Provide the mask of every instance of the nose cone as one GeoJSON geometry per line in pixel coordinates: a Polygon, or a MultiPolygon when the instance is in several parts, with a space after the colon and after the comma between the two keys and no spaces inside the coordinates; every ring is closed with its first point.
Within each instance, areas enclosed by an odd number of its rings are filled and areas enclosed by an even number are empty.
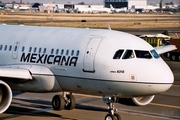
{"type": "Polygon", "coordinates": [[[154,80],[152,81],[156,84],[152,85],[152,87],[150,88],[153,92],[157,92],[158,93],[167,91],[172,85],[174,81],[174,76],[171,70],[167,64],[166,64],[162,59],[160,63],[159,61],[156,67],[155,65],[154,71],[155,73],[153,74],[156,74],[154,80]]]}
{"type": "Polygon", "coordinates": [[[145,92],[149,94],[155,94],[167,91],[172,85],[174,81],[174,76],[171,70],[167,64],[160,58],[158,59],[154,59],[147,61],[149,62],[141,60],[143,61],[137,62],[140,63],[135,65],[137,65],[136,68],[139,68],[138,71],[136,71],[138,74],[137,78],[137,82],[145,83],[146,84],[146,88],[144,88],[142,92],[145,92]],[[143,67],[138,67],[141,66],[143,67]]]}
{"type": "Polygon", "coordinates": [[[157,67],[157,70],[156,70],[159,75],[158,78],[161,80],[159,82],[163,84],[173,84],[174,80],[174,76],[171,70],[167,64],[163,61],[161,62],[163,63],[159,65],[159,70],[157,67]]]}

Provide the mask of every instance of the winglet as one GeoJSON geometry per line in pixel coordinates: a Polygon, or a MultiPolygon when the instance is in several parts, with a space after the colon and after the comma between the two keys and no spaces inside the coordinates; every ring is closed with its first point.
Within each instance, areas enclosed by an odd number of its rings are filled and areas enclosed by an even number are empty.
{"type": "Polygon", "coordinates": [[[111,27],[109,23],[108,24],[108,30],[111,30],[111,27]]]}

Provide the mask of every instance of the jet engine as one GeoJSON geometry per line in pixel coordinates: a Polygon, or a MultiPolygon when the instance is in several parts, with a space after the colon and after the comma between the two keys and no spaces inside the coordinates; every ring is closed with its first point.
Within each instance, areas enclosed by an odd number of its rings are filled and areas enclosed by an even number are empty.
{"type": "Polygon", "coordinates": [[[148,104],[154,99],[155,95],[151,95],[151,96],[136,97],[130,98],[120,98],[118,99],[118,103],[130,106],[143,106],[148,104]]]}
{"type": "Polygon", "coordinates": [[[12,91],[8,84],[7,84],[4,82],[0,80],[0,113],[2,113],[7,110],[11,103],[12,99],[12,91]]]}

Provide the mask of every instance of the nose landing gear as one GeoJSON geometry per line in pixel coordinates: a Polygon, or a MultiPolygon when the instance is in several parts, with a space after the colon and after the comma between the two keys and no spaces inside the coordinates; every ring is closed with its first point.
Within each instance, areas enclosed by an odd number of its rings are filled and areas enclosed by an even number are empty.
{"type": "Polygon", "coordinates": [[[105,116],[105,120],[121,120],[121,118],[119,114],[115,113],[117,110],[116,108],[115,110],[115,104],[117,100],[117,98],[115,97],[103,96],[103,100],[109,107],[108,106],[109,110],[108,112],[110,112],[105,116]]]}

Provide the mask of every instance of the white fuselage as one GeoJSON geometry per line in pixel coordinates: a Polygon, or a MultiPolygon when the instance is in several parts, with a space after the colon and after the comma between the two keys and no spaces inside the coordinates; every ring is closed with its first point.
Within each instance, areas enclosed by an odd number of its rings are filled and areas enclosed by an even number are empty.
{"type": "Polygon", "coordinates": [[[122,32],[107,30],[86,29],[78,28],[69,28],[47,27],[17,26],[11,25],[0,25],[0,67],[5,68],[17,68],[28,69],[32,75],[33,79],[25,82],[21,82],[17,83],[13,80],[9,80],[8,83],[11,87],[13,89],[32,92],[45,92],[64,91],[97,95],[131,96],[151,95],[165,91],[170,88],[173,83],[174,78],[170,69],[160,57],[156,58],[153,55],[150,51],[154,49],[147,43],[138,37],[122,32]],[[149,51],[149,53],[152,58],[138,58],[139,51],[149,51]],[[128,50],[132,50],[135,54],[133,58],[129,59],[123,57],[128,50]],[[124,51],[119,59],[113,58],[117,50],[124,51]]]}

